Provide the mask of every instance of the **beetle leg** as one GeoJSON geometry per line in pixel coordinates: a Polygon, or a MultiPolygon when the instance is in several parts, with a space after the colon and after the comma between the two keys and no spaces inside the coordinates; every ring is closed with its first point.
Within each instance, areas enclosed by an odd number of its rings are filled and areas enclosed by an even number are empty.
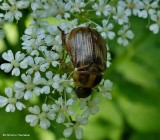
{"type": "Polygon", "coordinates": [[[59,60],[60,62],[61,67],[65,68],[64,69],[73,71],[74,69],[71,67],[66,65],[64,60],[62,59],[59,60]]]}
{"type": "Polygon", "coordinates": [[[61,31],[61,35],[62,45],[67,52],[68,52],[68,48],[66,42],[66,35],[64,31],[58,26],[57,28],[61,31]]]}

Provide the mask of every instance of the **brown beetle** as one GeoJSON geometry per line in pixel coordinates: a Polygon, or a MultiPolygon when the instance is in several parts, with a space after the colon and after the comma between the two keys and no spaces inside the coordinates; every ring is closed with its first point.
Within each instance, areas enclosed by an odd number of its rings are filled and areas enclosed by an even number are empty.
{"type": "Polygon", "coordinates": [[[92,88],[99,84],[102,78],[102,72],[106,69],[107,53],[107,48],[105,44],[105,42],[100,34],[95,30],[90,27],[78,27],[73,29],[72,29],[68,37],[68,41],[66,43],[66,37],[63,31],[60,29],[62,33],[62,44],[70,56],[73,66],[78,69],[78,70],[73,73],[73,79],[76,86],[75,90],[79,98],[84,98],[88,97],[91,93],[92,92],[92,88]]]}

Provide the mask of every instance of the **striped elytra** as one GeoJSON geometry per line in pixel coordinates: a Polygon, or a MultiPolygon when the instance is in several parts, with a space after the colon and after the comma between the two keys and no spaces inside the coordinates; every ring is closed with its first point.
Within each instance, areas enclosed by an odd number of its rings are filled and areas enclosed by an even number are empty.
{"type": "Polygon", "coordinates": [[[95,30],[89,27],[77,27],[79,28],[72,29],[69,35],[68,40],[67,46],[68,46],[69,53],[71,57],[72,62],[74,66],[75,67],[80,68],[78,67],[83,67],[89,65],[96,64],[100,69],[102,71],[106,69],[107,53],[107,49],[104,41],[100,34],[95,30]]]}

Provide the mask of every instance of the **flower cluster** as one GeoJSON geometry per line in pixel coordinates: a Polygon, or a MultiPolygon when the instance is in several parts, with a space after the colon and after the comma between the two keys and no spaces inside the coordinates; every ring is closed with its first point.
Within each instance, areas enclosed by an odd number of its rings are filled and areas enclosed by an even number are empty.
{"type": "MultiPolygon", "coordinates": [[[[14,112],[16,108],[19,110],[26,109],[25,102],[33,98],[33,95],[38,96],[44,96],[46,97],[41,107],[37,105],[27,108],[31,114],[26,116],[26,122],[30,123],[30,126],[39,126],[42,128],[47,129],[50,125],[55,123],[64,124],[67,128],[63,131],[64,137],[69,137],[74,130],[77,139],[82,139],[83,133],[82,125],[86,125],[90,116],[96,114],[99,110],[98,106],[99,98],[91,96],[85,99],[81,99],[77,98],[74,88],[75,88],[72,77],[74,70],[69,70],[72,66],[69,56],[64,50],[62,46],[61,33],[60,29],[63,30],[66,35],[75,27],[86,26],[90,25],[98,31],[105,40],[112,40],[116,39],[119,44],[126,46],[129,44],[129,40],[133,39],[134,35],[131,29],[130,17],[134,15],[140,18],[149,18],[149,29],[156,34],[160,31],[160,19],[159,0],[141,0],[143,1],[135,0],[119,0],[116,4],[110,0],[92,0],[88,1],[82,0],[56,0],[52,1],[48,0],[33,0],[29,1],[23,0],[10,0],[4,1],[0,0],[0,38],[4,38],[5,34],[3,27],[6,22],[18,22],[23,17],[23,10],[29,8],[31,12],[29,16],[31,17],[29,25],[25,30],[24,34],[21,38],[22,42],[21,45],[22,50],[14,53],[11,49],[1,55],[5,62],[0,65],[0,69],[7,73],[11,73],[11,75],[21,77],[20,81],[16,81],[12,88],[8,86],[5,90],[7,97],[3,96],[0,96],[0,108],[6,106],[6,112],[14,112]],[[54,18],[51,20],[58,22],[58,24],[51,24],[49,18],[54,18]],[[79,112],[74,110],[78,102],[79,112]],[[93,14],[97,16],[93,19],[93,14]],[[113,28],[117,25],[117,30],[113,28]]],[[[95,96],[98,91],[103,98],[112,99],[111,94],[112,82],[107,79],[103,79],[99,85],[93,89],[95,96]]],[[[107,63],[106,61],[107,69],[111,64],[111,56],[109,52],[107,54],[107,63]]]]}
{"type": "MultiPolygon", "coordinates": [[[[143,1],[135,0],[126,0],[124,1],[118,1],[117,7],[116,8],[118,12],[116,13],[118,14],[115,19],[116,19],[118,20],[119,25],[120,24],[129,24],[129,17],[133,15],[136,16],[138,16],[140,18],[147,18],[153,21],[153,22],[157,22],[154,24],[154,23],[149,26],[149,29],[154,33],[158,33],[159,29],[158,17],[159,9],[159,0],[142,0],[143,1]],[[120,20],[119,21],[118,19],[122,19],[120,20]]],[[[125,39],[124,42],[124,43],[120,43],[121,41],[118,41],[120,44],[126,45],[128,44],[125,39]]],[[[131,36],[133,36],[132,34],[131,36]]],[[[132,39],[131,37],[130,39],[132,39]]],[[[129,38],[129,35],[128,36],[129,38]]]]}

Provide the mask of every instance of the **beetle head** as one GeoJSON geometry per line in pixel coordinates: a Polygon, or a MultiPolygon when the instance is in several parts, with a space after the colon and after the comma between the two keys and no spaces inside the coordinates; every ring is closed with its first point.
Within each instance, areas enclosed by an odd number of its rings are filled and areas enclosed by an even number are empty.
{"type": "Polygon", "coordinates": [[[85,98],[89,96],[90,94],[91,96],[92,89],[91,88],[81,87],[77,87],[75,90],[77,94],[77,97],[80,98],[85,98]]]}

